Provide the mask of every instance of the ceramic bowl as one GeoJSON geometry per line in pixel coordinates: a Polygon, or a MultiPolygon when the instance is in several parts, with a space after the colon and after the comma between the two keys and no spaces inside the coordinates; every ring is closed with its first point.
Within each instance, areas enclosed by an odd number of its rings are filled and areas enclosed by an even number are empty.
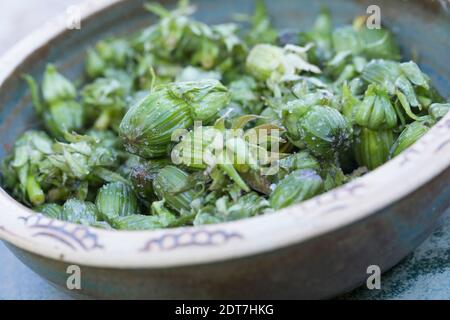
{"type": "MultiPolygon", "coordinates": [[[[426,238],[434,228],[436,219],[450,205],[450,115],[448,115],[415,144],[401,155],[367,175],[337,189],[273,214],[224,224],[144,232],[107,231],[53,220],[35,214],[14,200],[4,191],[0,190],[0,237],[21,260],[36,272],[61,288],[66,288],[68,265],[79,265],[82,271],[82,288],[75,293],[103,298],[328,298],[352,289],[366,281],[368,266],[375,265],[385,271],[396,264],[426,238]]],[[[74,79],[80,78],[83,70],[82,63],[86,47],[111,34],[128,34],[151,22],[151,17],[141,9],[143,1],[97,1],[87,1],[82,7],[83,18],[80,30],[67,30],[63,16],[50,22],[11,49],[0,61],[0,157],[4,157],[17,136],[27,129],[38,126],[27,88],[19,76],[26,71],[39,78],[47,62],[55,62],[62,71],[74,79]]],[[[279,28],[309,27],[322,4],[331,7],[336,24],[348,23],[356,15],[365,14],[368,4],[380,5],[383,22],[393,29],[405,50],[405,58],[413,51],[419,54],[421,67],[429,74],[440,93],[449,97],[450,89],[449,33],[450,19],[443,1],[286,1],[267,2],[279,28]]],[[[252,2],[237,0],[221,1],[199,0],[198,18],[207,22],[224,22],[235,12],[252,12],[252,2]]]]}

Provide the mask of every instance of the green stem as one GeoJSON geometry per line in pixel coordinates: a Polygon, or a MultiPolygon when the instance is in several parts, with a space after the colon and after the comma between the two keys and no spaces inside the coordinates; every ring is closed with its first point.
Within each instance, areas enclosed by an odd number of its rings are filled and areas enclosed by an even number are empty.
{"type": "Polygon", "coordinates": [[[33,175],[29,175],[27,179],[26,188],[29,200],[30,200],[33,205],[37,206],[43,204],[45,201],[45,195],[39,184],[33,175]]]}
{"type": "Polygon", "coordinates": [[[37,84],[33,77],[27,74],[26,73],[23,77],[27,83],[30,89],[31,97],[34,106],[36,111],[38,114],[42,114],[44,108],[42,104],[39,96],[39,92],[37,84]]]}
{"type": "Polygon", "coordinates": [[[246,184],[237,171],[232,164],[219,164],[219,166],[232,180],[236,182],[238,186],[246,192],[248,192],[251,190],[250,189],[246,184]]]}

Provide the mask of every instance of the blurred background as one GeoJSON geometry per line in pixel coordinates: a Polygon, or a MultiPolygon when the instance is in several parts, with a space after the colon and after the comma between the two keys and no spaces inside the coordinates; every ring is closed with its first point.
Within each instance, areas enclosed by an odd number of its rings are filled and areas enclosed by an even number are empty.
{"type": "Polygon", "coordinates": [[[0,54],[1,54],[17,41],[34,29],[45,23],[58,13],[65,12],[68,7],[83,1],[77,0],[0,0],[0,54]]]}

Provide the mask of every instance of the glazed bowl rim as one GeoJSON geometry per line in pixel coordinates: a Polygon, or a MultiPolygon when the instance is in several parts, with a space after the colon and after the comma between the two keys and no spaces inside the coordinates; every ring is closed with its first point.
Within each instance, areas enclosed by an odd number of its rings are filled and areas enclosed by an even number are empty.
{"type": "MultiPolygon", "coordinates": [[[[401,199],[437,176],[450,166],[450,157],[445,157],[445,152],[450,152],[450,114],[448,114],[416,143],[397,157],[370,173],[347,184],[304,202],[271,214],[221,224],[150,231],[109,231],[53,220],[37,214],[22,205],[0,188],[0,238],[26,251],[49,258],[81,265],[108,268],[161,268],[210,263],[264,253],[300,243],[344,227],[369,216],[401,199]]],[[[19,66],[36,50],[44,46],[50,41],[67,31],[60,16],[48,23],[21,41],[0,58],[0,89],[19,66]]],[[[83,20],[101,13],[114,5],[128,0],[88,0],[81,3],[83,20]]]]}

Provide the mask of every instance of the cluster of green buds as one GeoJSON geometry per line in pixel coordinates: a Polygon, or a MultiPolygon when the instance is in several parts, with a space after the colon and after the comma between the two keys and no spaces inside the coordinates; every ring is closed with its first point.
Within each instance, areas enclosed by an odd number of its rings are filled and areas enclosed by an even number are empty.
{"type": "Polygon", "coordinates": [[[214,68],[218,68],[224,71],[236,63],[236,59],[243,53],[247,51],[246,45],[237,35],[237,26],[234,24],[222,24],[210,26],[204,23],[197,21],[190,17],[195,11],[195,7],[190,5],[188,0],[181,0],[177,8],[170,12],[159,4],[155,3],[147,4],[146,9],[160,17],[160,21],[156,24],[142,31],[133,41],[133,46],[138,52],[153,55],[155,59],[160,62],[169,61],[172,63],[186,64],[187,61],[192,65],[201,67],[209,70],[214,68]]]}
{"type": "Polygon", "coordinates": [[[396,61],[400,59],[400,50],[391,32],[383,27],[375,28],[368,28],[366,22],[367,16],[358,17],[354,20],[353,25],[340,27],[333,29],[333,25],[331,15],[327,8],[323,8],[315,22],[313,29],[308,32],[300,34],[300,44],[314,43],[315,47],[311,51],[309,55],[312,61],[324,66],[324,73],[333,79],[335,85],[340,86],[346,81],[351,81],[360,74],[369,60],[374,59],[387,59],[396,61]]]}
{"type": "Polygon", "coordinates": [[[29,131],[16,141],[13,154],[4,163],[3,174],[11,184],[15,181],[19,181],[19,189],[15,188],[24,201],[34,206],[40,205],[46,200],[52,202],[61,202],[73,196],[83,201],[88,197],[89,185],[101,184],[102,181],[122,181],[122,177],[113,171],[120,165],[120,151],[115,148],[116,139],[112,139],[106,134],[99,134],[93,131],[91,136],[82,136],[74,134],[65,134],[65,142],[54,142],[45,132],[35,131],[29,131]],[[95,136],[103,138],[98,140],[95,136]]]}
{"type": "Polygon", "coordinates": [[[60,220],[79,224],[88,225],[95,225],[101,228],[102,224],[100,221],[99,213],[95,204],[88,201],[84,201],[76,199],[70,199],[65,202],[63,206],[53,203],[48,203],[38,207],[36,210],[41,213],[48,217],[60,220]]]}
{"type": "Polygon", "coordinates": [[[223,172],[237,184],[243,191],[250,192],[249,188],[240,174],[249,172],[250,170],[257,171],[267,175],[275,174],[279,170],[272,165],[283,156],[279,151],[280,145],[285,141],[281,138],[284,128],[271,124],[265,124],[244,130],[249,122],[258,118],[258,116],[249,115],[236,118],[231,127],[227,130],[224,118],[219,119],[213,127],[195,126],[191,132],[179,132],[175,134],[174,139],[181,137],[181,141],[172,150],[172,163],[198,169],[205,169],[214,175],[218,169],[223,172]]]}
{"type": "Polygon", "coordinates": [[[45,200],[45,194],[43,188],[43,178],[40,172],[40,167],[47,156],[53,153],[52,147],[53,143],[51,139],[45,132],[39,131],[27,131],[15,142],[14,146],[13,153],[3,161],[2,168],[3,179],[6,187],[12,190],[14,195],[26,203],[35,206],[43,204],[45,200]]]}
{"type": "Polygon", "coordinates": [[[42,119],[47,130],[55,137],[63,139],[66,132],[79,131],[83,129],[85,115],[83,106],[76,101],[77,93],[75,86],[70,81],[57,71],[56,67],[50,64],[46,68],[43,79],[42,88],[43,101],[41,102],[40,91],[34,79],[29,75],[23,76],[29,85],[35,110],[42,119]]]}
{"type": "Polygon", "coordinates": [[[363,102],[354,96],[346,83],[343,87],[342,93],[343,113],[348,120],[357,126],[354,129],[355,137],[353,147],[354,156],[359,166],[372,170],[386,162],[389,158],[391,147],[395,138],[394,131],[398,125],[398,119],[397,114],[386,91],[382,88],[376,85],[369,85],[363,97],[363,102]]]}
{"type": "Polygon", "coordinates": [[[109,40],[105,40],[98,42],[95,48],[88,49],[85,66],[86,72],[89,77],[94,78],[105,76],[108,70],[120,69],[125,67],[131,55],[131,48],[127,40],[121,39],[111,39],[109,40]]]}
{"type": "Polygon", "coordinates": [[[226,87],[216,80],[202,80],[204,81],[173,83],[157,87],[144,98],[136,103],[125,115],[121,123],[119,132],[124,141],[125,148],[129,152],[145,158],[155,158],[168,155],[172,134],[178,129],[189,129],[195,121],[201,121],[205,123],[210,123],[216,119],[219,113],[230,101],[230,95],[226,87]]]}
{"type": "Polygon", "coordinates": [[[202,225],[232,221],[255,216],[262,214],[270,213],[272,211],[268,200],[262,197],[255,192],[251,192],[242,196],[237,199],[233,199],[228,196],[223,196],[217,199],[213,198],[211,202],[203,205],[197,214],[193,223],[195,225],[202,225]]]}
{"type": "Polygon", "coordinates": [[[74,180],[94,180],[98,178],[105,181],[120,179],[118,174],[113,172],[120,162],[120,152],[109,145],[108,140],[104,146],[102,139],[98,141],[95,137],[89,136],[84,136],[73,134],[66,134],[66,139],[69,143],[57,142],[53,145],[53,152],[49,154],[41,166],[41,170],[45,172],[47,179],[57,185],[62,185],[65,181],[74,180]]]}
{"type": "Polygon", "coordinates": [[[316,172],[310,169],[305,169],[303,170],[298,170],[294,171],[281,180],[271,194],[269,200],[272,208],[277,209],[284,208],[293,204],[298,203],[313,197],[321,192],[323,187],[323,180],[316,172]]]}
{"type": "Polygon", "coordinates": [[[311,31],[293,30],[278,32],[273,27],[263,0],[257,0],[254,16],[238,16],[249,27],[241,29],[236,23],[209,25],[194,19],[195,8],[186,0],[180,0],[178,6],[171,12],[159,4],[146,4],[145,8],[160,18],[158,22],[128,37],[111,37],[100,41],[87,51],[84,76],[80,78],[79,89],[52,65],[47,65],[40,88],[31,76],[26,76],[34,106],[44,125],[44,131],[29,130],[17,140],[12,151],[1,164],[2,185],[19,201],[50,218],[101,228],[119,230],[148,230],[226,222],[265,214],[302,202],[357,178],[403,152],[421,137],[450,110],[450,104],[439,96],[428,78],[414,62],[400,63],[400,49],[387,29],[368,29],[365,16],[356,18],[352,26],[333,28],[329,10],[323,8],[311,31]]]}
{"type": "Polygon", "coordinates": [[[121,82],[113,78],[97,78],[94,82],[84,87],[82,93],[83,103],[85,106],[88,114],[88,118],[93,118],[95,119],[93,127],[98,130],[105,130],[111,127],[117,129],[126,110],[126,100],[127,88],[125,88],[121,82]]]}
{"type": "Polygon", "coordinates": [[[384,28],[368,28],[366,22],[366,17],[362,16],[355,19],[352,26],[345,26],[335,29],[332,33],[332,44],[335,55],[327,64],[327,71],[332,71],[333,75],[338,75],[338,82],[350,79],[359,74],[368,60],[373,59],[387,59],[396,61],[400,59],[400,49],[394,38],[393,34],[388,30],[384,28]]]}
{"type": "Polygon", "coordinates": [[[94,203],[89,201],[84,201],[77,199],[68,199],[63,206],[53,203],[47,203],[36,208],[37,211],[51,218],[106,229],[131,230],[149,230],[161,228],[180,226],[190,222],[194,218],[179,217],[164,206],[165,200],[153,201],[148,215],[140,214],[141,210],[136,195],[130,185],[122,182],[115,182],[104,185],[99,191],[94,203]]]}
{"type": "Polygon", "coordinates": [[[195,8],[189,4],[189,1],[181,0],[175,10],[170,11],[168,10],[158,3],[152,3],[146,4],[145,8],[150,12],[156,14],[160,19],[158,23],[143,30],[133,41],[133,46],[144,52],[151,52],[161,57],[168,59],[172,58],[175,54],[175,52],[181,43],[187,27],[191,21],[189,16],[195,12],[195,8]]]}
{"type": "Polygon", "coordinates": [[[354,117],[357,125],[373,130],[383,130],[392,129],[397,126],[398,119],[396,111],[386,90],[376,85],[369,85],[368,89],[366,90],[364,98],[361,104],[356,109],[354,117]]]}
{"type": "Polygon", "coordinates": [[[114,228],[121,230],[149,230],[181,226],[187,223],[191,222],[192,218],[189,216],[184,216],[182,217],[178,216],[173,212],[166,208],[164,199],[160,201],[154,201],[151,206],[151,210],[149,215],[137,214],[130,215],[119,217],[114,219],[113,224],[114,228]]]}
{"type": "Polygon", "coordinates": [[[359,165],[367,167],[369,170],[373,170],[411,145],[425,133],[431,125],[437,121],[447,111],[444,104],[439,103],[431,104],[432,100],[439,100],[430,86],[428,77],[423,74],[414,62],[401,63],[385,60],[373,60],[362,70],[362,79],[369,84],[361,102],[350,93],[348,88],[344,84],[343,94],[345,101],[345,113],[348,118],[361,128],[355,131],[358,133],[354,146],[355,157],[359,165]]]}
{"type": "Polygon", "coordinates": [[[419,68],[413,61],[401,63],[385,60],[373,60],[364,67],[361,76],[367,83],[377,84],[386,90],[389,95],[398,99],[397,104],[404,110],[405,116],[413,120],[420,120],[420,111],[428,109],[433,100],[437,100],[434,92],[429,84],[429,79],[419,68]],[[414,113],[411,108],[415,109],[414,113]]]}

